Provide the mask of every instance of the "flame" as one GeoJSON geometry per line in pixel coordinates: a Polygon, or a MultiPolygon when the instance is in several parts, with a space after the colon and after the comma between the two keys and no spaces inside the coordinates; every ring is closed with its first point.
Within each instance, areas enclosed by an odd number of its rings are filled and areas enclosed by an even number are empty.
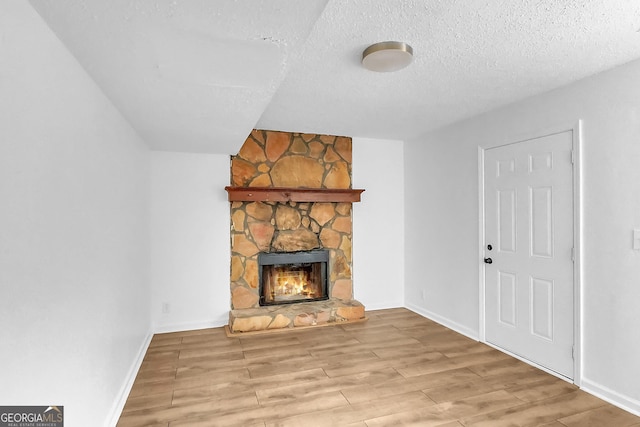
{"type": "Polygon", "coordinates": [[[274,295],[279,296],[304,296],[309,297],[313,296],[313,292],[310,289],[308,276],[304,270],[297,270],[279,269],[276,271],[274,295]]]}

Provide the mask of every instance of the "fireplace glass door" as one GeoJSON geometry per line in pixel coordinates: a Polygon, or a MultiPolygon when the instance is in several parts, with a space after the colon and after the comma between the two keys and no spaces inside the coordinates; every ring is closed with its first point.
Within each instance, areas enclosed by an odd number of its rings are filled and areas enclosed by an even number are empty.
{"type": "Polygon", "coordinates": [[[259,253],[260,280],[260,305],[276,305],[327,299],[327,270],[328,252],[323,250],[291,253],[259,253]]]}

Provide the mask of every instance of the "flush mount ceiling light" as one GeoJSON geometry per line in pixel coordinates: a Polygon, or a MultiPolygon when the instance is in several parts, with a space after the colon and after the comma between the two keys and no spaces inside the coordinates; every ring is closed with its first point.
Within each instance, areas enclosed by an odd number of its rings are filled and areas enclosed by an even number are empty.
{"type": "Polygon", "coordinates": [[[386,41],[371,45],[364,50],[362,56],[362,63],[364,67],[372,71],[381,72],[390,72],[399,70],[406,67],[411,63],[413,55],[413,50],[411,46],[403,42],[391,41],[386,41]]]}

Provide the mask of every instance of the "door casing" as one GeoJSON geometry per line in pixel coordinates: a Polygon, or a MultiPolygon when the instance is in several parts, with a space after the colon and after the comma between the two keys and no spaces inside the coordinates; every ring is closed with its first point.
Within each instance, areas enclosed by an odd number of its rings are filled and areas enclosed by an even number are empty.
{"type": "MultiPolygon", "coordinates": [[[[582,375],[581,363],[582,337],[581,319],[582,249],[581,241],[582,231],[581,155],[581,134],[582,122],[580,120],[572,123],[558,125],[517,136],[511,139],[484,143],[478,146],[479,202],[479,210],[478,214],[479,222],[478,270],[479,284],[479,340],[487,345],[494,346],[486,341],[485,326],[485,265],[482,261],[485,253],[485,230],[484,163],[485,149],[493,148],[569,131],[572,132],[573,152],[573,202],[574,210],[573,214],[574,240],[574,263],[573,267],[574,277],[574,353],[573,383],[580,387],[582,375]]],[[[566,378],[533,362],[500,348],[500,350],[558,377],[566,380],[566,378]]]]}

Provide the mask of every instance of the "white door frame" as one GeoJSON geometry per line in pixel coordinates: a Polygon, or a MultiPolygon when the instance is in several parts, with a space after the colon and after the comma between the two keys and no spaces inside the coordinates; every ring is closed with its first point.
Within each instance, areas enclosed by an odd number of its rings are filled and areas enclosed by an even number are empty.
{"type": "MultiPolygon", "coordinates": [[[[478,146],[479,202],[479,245],[478,249],[479,281],[479,340],[484,343],[493,346],[486,341],[485,326],[485,264],[481,262],[485,254],[485,243],[484,162],[485,150],[524,141],[547,136],[568,131],[572,131],[573,153],[573,172],[574,256],[574,349],[573,354],[574,358],[573,383],[580,387],[582,375],[581,365],[582,341],[581,315],[582,261],[582,193],[581,166],[582,122],[580,120],[572,123],[558,125],[500,141],[492,141],[478,146]]],[[[554,375],[558,376],[558,374],[523,358],[504,350],[500,350],[554,375]]]]}

